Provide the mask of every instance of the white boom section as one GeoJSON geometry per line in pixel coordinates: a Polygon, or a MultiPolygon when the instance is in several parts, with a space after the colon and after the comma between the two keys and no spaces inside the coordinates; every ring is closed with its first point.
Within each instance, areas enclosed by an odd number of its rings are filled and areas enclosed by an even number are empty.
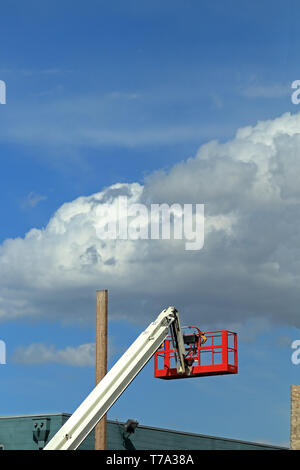
{"type": "Polygon", "coordinates": [[[178,346],[178,368],[184,373],[185,369],[184,362],[184,348],[183,339],[176,336],[181,333],[179,316],[175,307],[170,307],[162,311],[155,321],[150,324],[146,330],[142,333],[98,384],[81,404],[73,414],[54,436],[44,448],[44,450],[75,450],[92,430],[150,359],[157,350],[168,335],[169,328],[172,324],[172,334],[178,346]]]}
{"type": "Polygon", "coordinates": [[[186,365],[184,360],[185,352],[185,348],[183,336],[179,319],[178,313],[177,313],[175,321],[170,324],[170,328],[173,345],[173,348],[175,352],[176,361],[177,365],[177,373],[182,374],[189,371],[186,370],[186,365]]]}

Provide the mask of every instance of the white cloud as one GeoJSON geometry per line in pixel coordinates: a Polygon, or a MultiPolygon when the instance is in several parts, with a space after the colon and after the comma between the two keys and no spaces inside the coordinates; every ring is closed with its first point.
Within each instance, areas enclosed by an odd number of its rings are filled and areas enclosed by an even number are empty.
{"type": "MultiPolygon", "coordinates": [[[[216,132],[223,135],[231,131],[231,126],[227,123],[221,125],[204,123],[200,120],[196,122],[191,120],[183,122],[168,120],[161,114],[162,100],[167,100],[166,106],[170,106],[170,102],[182,107],[181,95],[177,92],[166,99],[165,91],[160,91],[158,95],[154,92],[144,93],[137,91],[128,91],[116,90],[102,94],[86,93],[62,99],[62,89],[60,85],[49,87],[46,83],[45,88],[37,90],[25,97],[23,103],[12,103],[5,110],[5,115],[0,128],[0,141],[35,145],[43,148],[40,157],[46,158],[50,147],[52,158],[59,148],[59,153],[85,146],[92,148],[100,148],[107,146],[135,148],[146,145],[167,145],[191,141],[195,142],[213,137],[216,132]]],[[[190,96],[191,105],[195,106],[195,93],[190,96]]]]}
{"type": "MultiPolygon", "coordinates": [[[[83,367],[90,366],[95,366],[96,350],[96,343],[87,343],[76,346],[67,346],[62,349],[58,349],[56,346],[47,344],[41,342],[39,343],[33,343],[27,346],[19,346],[15,348],[9,359],[11,362],[27,365],[55,363],[66,365],[83,367]]],[[[108,339],[108,350],[107,352],[109,360],[116,352],[117,348],[111,335],[108,339]]]]}
{"type": "Polygon", "coordinates": [[[64,349],[57,349],[52,345],[48,345],[41,343],[35,343],[26,347],[18,346],[13,353],[11,359],[13,362],[27,365],[32,364],[36,364],[55,363],[74,366],[95,366],[95,343],[89,343],[74,347],[69,346],[64,349]]]}
{"type": "Polygon", "coordinates": [[[281,98],[286,96],[291,95],[291,84],[286,85],[270,83],[271,84],[260,85],[258,84],[250,85],[241,89],[240,90],[240,94],[248,98],[265,98],[272,99],[281,98]]]}
{"type": "Polygon", "coordinates": [[[110,293],[110,319],[125,317],[133,321],[144,321],[146,316],[151,320],[167,305],[176,305],[182,312],[184,324],[194,322],[211,326],[215,323],[226,325],[252,318],[266,319],[259,325],[280,323],[299,327],[300,283],[300,222],[299,215],[300,193],[298,179],[300,168],[300,115],[287,113],[275,119],[239,129],[234,139],[223,144],[213,141],[201,147],[195,156],[174,166],[169,172],[156,172],[143,184],[116,184],[88,197],[81,197],[62,206],[43,229],[31,229],[24,238],[8,239],[0,246],[0,318],[4,320],[25,317],[45,317],[66,322],[94,322],[95,294],[96,289],[108,288],[110,293]],[[119,195],[127,195],[130,203],[205,203],[205,248],[197,252],[184,251],[183,241],[148,240],[128,241],[99,240],[96,231],[100,204],[115,204],[119,195]]]}
{"type": "Polygon", "coordinates": [[[47,199],[47,196],[42,195],[34,192],[35,191],[33,191],[29,193],[23,201],[21,205],[24,208],[29,207],[33,208],[38,205],[41,201],[43,201],[47,199]]]}

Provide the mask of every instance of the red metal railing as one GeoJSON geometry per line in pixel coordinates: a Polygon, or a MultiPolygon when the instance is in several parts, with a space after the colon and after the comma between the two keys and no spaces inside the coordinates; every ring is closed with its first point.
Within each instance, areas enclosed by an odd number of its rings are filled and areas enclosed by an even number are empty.
{"type": "Polygon", "coordinates": [[[195,341],[190,344],[186,344],[186,356],[187,361],[190,365],[188,374],[178,374],[176,366],[176,359],[177,351],[173,348],[171,338],[167,338],[160,349],[155,354],[154,360],[155,368],[155,377],[163,379],[189,378],[193,377],[208,376],[226,374],[234,374],[238,372],[237,339],[237,334],[233,332],[226,330],[213,331],[204,333],[208,341],[201,345],[201,331],[196,327],[185,327],[194,330],[195,341]]]}

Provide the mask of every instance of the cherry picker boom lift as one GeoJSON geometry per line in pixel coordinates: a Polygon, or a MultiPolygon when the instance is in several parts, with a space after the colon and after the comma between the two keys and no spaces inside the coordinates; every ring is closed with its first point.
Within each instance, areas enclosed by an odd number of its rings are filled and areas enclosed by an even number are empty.
{"type": "MultiPolygon", "coordinates": [[[[233,349],[228,347],[228,342],[224,335],[224,331],[215,333],[221,333],[221,344],[214,344],[214,335],[203,334],[199,329],[192,335],[184,335],[180,323],[179,314],[175,307],[169,307],[161,312],[155,321],[146,328],[92,391],[67,421],[52,438],[43,450],[74,450],[79,446],[152,357],[155,353],[155,377],[171,379],[192,377],[195,369],[194,376],[205,375],[214,375],[222,373],[237,373],[236,336],[233,349]],[[211,351],[216,374],[212,371],[206,370],[204,365],[204,372],[199,371],[201,356],[197,349],[202,349],[204,353],[211,351]],[[222,361],[225,365],[225,369],[220,370],[219,365],[215,363],[214,356],[221,352],[222,361]],[[164,366],[163,371],[157,369],[157,355],[164,355],[164,366]],[[228,360],[228,354],[232,349],[234,353],[234,370],[228,360]],[[212,344],[206,347],[200,346],[208,336],[211,340],[212,344]],[[224,352],[226,348],[227,362],[224,352]],[[170,367],[172,361],[173,368],[170,367]]],[[[233,335],[237,334],[230,332],[225,332],[233,335]]]]}

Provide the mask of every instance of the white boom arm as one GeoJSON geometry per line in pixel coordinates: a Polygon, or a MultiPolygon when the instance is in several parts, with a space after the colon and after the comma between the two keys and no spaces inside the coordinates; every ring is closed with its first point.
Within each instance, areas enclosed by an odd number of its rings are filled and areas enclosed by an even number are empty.
{"type": "Polygon", "coordinates": [[[141,334],[98,384],[81,404],[73,414],[54,436],[44,448],[44,450],[75,450],[87,436],[115,402],[150,359],[157,350],[168,335],[170,326],[174,345],[178,350],[177,364],[178,372],[185,373],[184,355],[185,351],[178,313],[175,307],[170,307],[162,311],[155,321],[151,323],[145,331],[141,334]]]}

